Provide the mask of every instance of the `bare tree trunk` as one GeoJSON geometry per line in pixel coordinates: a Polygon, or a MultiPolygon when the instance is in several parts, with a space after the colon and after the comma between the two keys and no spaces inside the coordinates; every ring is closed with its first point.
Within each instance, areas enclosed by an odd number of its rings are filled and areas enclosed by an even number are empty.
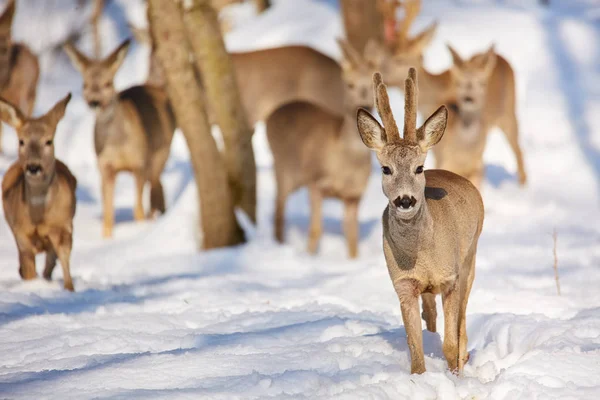
{"type": "Polygon", "coordinates": [[[362,54],[365,46],[369,39],[373,38],[383,43],[384,35],[383,18],[377,6],[377,0],[341,0],[341,7],[344,25],[347,39],[354,48],[362,54]]]}
{"type": "Polygon", "coordinates": [[[225,167],[215,142],[211,134],[199,85],[189,59],[189,47],[179,6],[172,0],[149,0],[148,11],[151,33],[156,49],[156,56],[164,69],[169,97],[179,126],[182,130],[188,145],[199,196],[203,241],[201,247],[207,249],[237,244],[244,241],[243,232],[239,226],[236,219],[225,167]]]}
{"type": "Polygon", "coordinates": [[[234,204],[242,209],[252,221],[256,223],[256,168],[252,145],[252,138],[253,130],[248,121],[240,96],[233,64],[230,56],[226,50],[219,26],[216,13],[209,0],[189,0],[183,3],[183,19],[194,54],[197,67],[201,72],[209,106],[222,132],[225,148],[225,162],[230,181],[234,204]]]}
{"type": "Polygon", "coordinates": [[[94,9],[91,18],[91,23],[93,31],[94,45],[94,55],[96,59],[101,58],[102,54],[101,44],[101,40],[98,23],[103,11],[104,5],[104,0],[94,0],[94,9]]]}
{"type": "Polygon", "coordinates": [[[261,13],[268,9],[271,5],[271,1],[269,0],[254,0],[256,8],[258,13],[261,13]]]}

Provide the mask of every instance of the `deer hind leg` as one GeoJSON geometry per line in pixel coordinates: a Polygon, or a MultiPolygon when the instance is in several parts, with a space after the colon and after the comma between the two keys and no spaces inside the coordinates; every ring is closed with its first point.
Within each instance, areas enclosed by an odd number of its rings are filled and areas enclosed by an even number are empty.
{"type": "Polygon", "coordinates": [[[3,125],[4,124],[0,123],[0,153],[1,155],[4,151],[3,150],[2,141],[3,125]]]}
{"type": "Polygon", "coordinates": [[[447,360],[448,366],[451,372],[455,373],[459,373],[459,326],[460,292],[458,289],[459,285],[457,281],[454,285],[442,293],[443,308],[444,314],[444,332],[443,351],[447,360]]]}
{"type": "Polygon", "coordinates": [[[411,373],[415,373],[420,374],[425,372],[425,365],[424,358],[421,319],[419,313],[419,305],[418,301],[419,295],[419,291],[415,281],[409,279],[399,281],[394,285],[400,301],[402,317],[406,332],[407,338],[407,342],[411,358],[411,373]]]}
{"type": "Polygon", "coordinates": [[[134,218],[137,222],[145,219],[145,215],[143,205],[143,192],[145,184],[147,179],[143,170],[134,170],[134,175],[136,190],[136,198],[134,208],[134,218]]]}
{"type": "Polygon", "coordinates": [[[49,238],[55,250],[61,265],[63,273],[64,284],[64,288],[70,291],[74,291],[74,288],[70,272],[70,259],[72,244],[72,234],[68,231],[56,229],[49,233],[49,238]]]}
{"type": "Polygon", "coordinates": [[[426,323],[427,330],[431,332],[436,332],[436,327],[437,311],[436,307],[435,294],[429,293],[424,293],[421,295],[422,301],[422,317],[426,323]]]}
{"type": "Polygon", "coordinates": [[[322,233],[322,206],[323,196],[319,189],[315,186],[309,187],[310,205],[310,213],[311,211],[310,220],[309,235],[308,248],[308,252],[312,254],[316,253],[322,233]]]}
{"type": "Polygon", "coordinates": [[[160,178],[169,156],[169,146],[166,149],[160,150],[154,153],[151,163],[150,180],[150,216],[153,217],[159,214],[164,214],[166,211],[166,205],[163,187],[160,178]]]}
{"type": "Polygon", "coordinates": [[[468,272],[463,280],[461,280],[460,306],[459,321],[459,350],[458,371],[460,374],[469,358],[467,350],[468,339],[466,325],[466,310],[475,272],[476,249],[471,252],[473,253],[465,260],[464,268],[468,268],[468,272]]]}
{"type": "Polygon", "coordinates": [[[103,237],[108,238],[112,236],[114,221],[114,192],[116,173],[108,167],[101,170],[102,176],[102,186],[103,208],[103,237]]]}
{"type": "Polygon", "coordinates": [[[51,279],[52,273],[56,265],[57,259],[57,255],[54,249],[55,248],[51,248],[47,250],[46,255],[45,266],[43,274],[44,279],[48,280],[49,282],[51,279]]]}
{"type": "Polygon", "coordinates": [[[358,255],[358,235],[359,237],[358,215],[359,201],[356,199],[348,199],[344,201],[345,208],[344,211],[344,216],[343,227],[348,247],[349,257],[355,259],[358,255]]]}
{"type": "Polygon", "coordinates": [[[19,250],[19,261],[20,265],[19,272],[20,275],[23,280],[31,280],[36,278],[37,276],[35,261],[35,255],[32,251],[26,250],[19,250]]]}
{"type": "Polygon", "coordinates": [[[284,243],[285,229],[285,207],[288,194],[287,192],[282,190],[282,188],[278,185],[275,203],[274,227],[274,231],[275,239],[280,243],[284,243]]]}
{"type": "Polygon", "coordinates": [[[503,132],[514,154],[516,159],[519,183],[524,186],[527,180],[527,176],[525,171],[523,157],[521,148],[519,144],[518,131],[518,124],[516,116],[513,111],[510,116],[503,117],[499,122],[499,126],[503,132]]]}

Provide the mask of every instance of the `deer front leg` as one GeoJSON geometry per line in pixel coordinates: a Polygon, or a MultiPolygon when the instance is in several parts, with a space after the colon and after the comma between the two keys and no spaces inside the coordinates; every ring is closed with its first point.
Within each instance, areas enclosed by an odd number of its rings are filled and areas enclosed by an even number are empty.
{"type": "Polygon", "coordinates": [[[72,245],[72,234],[65,230],[55,229],[50,232],[49,238],[55,250],[61,265],[63,273],[64,284],[64,288],[70,291],[74,291],[74,288],[70,272],[70,257],[72,245]]]}
{"type": "Polygon", "coordinates": [[[46,254],[45,267],[43,274],[44,279],[45,279],[49,281],[51,280],[52,273],[56,265],[57,260],[57,256],[55,251],[53,247],[52,249],[47,250],[46,254]]]}
{"type": "Polygon", "coordinates": [[[103,211],[103,235],[106,239],[112,236],[114,220],[114,190],[116,174],[109,168],[101,168],[102,180],[103,211]]]}
{"type": "Polygon", "coordinates": [[[0,153],[1,155],[4,151],[3,150],[2,141],[2,137],[3,127],[1,122],[0,125],[0,153]]]}
{"type": "Polygon", "coordinates": [[[31,280],[36,278],[37,276],[35,261],[35,255],[33,251],[26,249],[23,250],[19,249],[19,261],[20,265],[19,272],[20,275],[23,280],[31,280]]]}
{"type": "Polygon", "coordinates": [[[443,351],[446,358],[450,371],[454,373],[458,373],[459,345],[458,329],[460,304],[460,294],[456,284],[453,284],[452,286],[442,293],[442,297],[444,316],[444,332],[443,351]]]}
{"type": "Polygon", "coordinates": [[[344,223],[343,227],[347,242],[349,254],[349,258],[356,258],[358,255],[358,235],[359,231],[358,222],[358,211],[359,203],[357,199],[351,199],[344,202],[345,206],[344,215],[344,223]]]}
{"type": "Polygon", "coordinates": [[[435,294],[429,293],[424,293],[421,295],[422,301],[422,316],[426,323],[427,330],[431,332],[436,332],[436,327],[437,311],[436,307],[435,294]]]}
{"type": "Polygon", "coordinates": [[[285,229],[285,206],[287,197],[287,193],[284,194],[278,186],[275,203],[274,230],[275,239],[280,243],[284,243],[285,229]]]}
{"type": "Polygon", "coordinates": [[[146,181],[143,170],[138,170],[134,172],[134,176],[136,188],[136,197],[134,209],[134,218],[137,222],[145,219],[145,216],[143,206],[143,194],[144,186],[146,181]]]}
{"type": "Polygon", "coordinates": [[[411,279],[398,281],[395,286],[400,302],[403,321],[407,336],[407,342],[411,358],[411,373],[421,374],[425,372],[425,368],[421,322],[418,300],[420,294],[417,282],[411,279]]]}
{"type": "Polygon", "coordinates": [[[322,232],[322,195],[318,188],[312,185],[309,190],[311,214],[310,219],[309,235],[308,252],[312,254],[316,253],[318,245],[322,232]]]}

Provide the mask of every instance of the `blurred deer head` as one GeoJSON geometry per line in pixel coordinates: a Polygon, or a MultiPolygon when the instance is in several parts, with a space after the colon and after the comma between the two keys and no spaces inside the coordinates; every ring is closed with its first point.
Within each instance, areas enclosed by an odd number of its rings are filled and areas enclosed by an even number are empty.
{"type": "Polygon", "coordinates": [[[343,39],[338,38],[338,42],[343,54],[343,58],[341,63],[344,86],[345,105],[353,115],[357,107],[362,107],[369,108],[372,100],[371,93],[371,81],[372,67],[364,58],[350,43],[343,39]]]}
{"type": "Polygon", "coordinates": [[[450,69],[451,75],[452,88],[457,107],[460,114],[468,114],[481,113],[484,107],[486,98],[488,82],[496,65],[496,61],[497,57],[493,45],[484,53],[476,55],[467,60],[463,60],[457,52],[449,45],[447,45],[453,60],[453,67],[450,69]]]}
{"type": "Polygon", "coordinates": [[[19,141],[18,160],[28,182],[33,183],[46,184],[50,182],[54,174],[55,168],[54,139],[57,125],[64,115],[67,105],[71,98],[71,93],[54,105],[52,109],[42,116],[35,118],[27,118],[18,108],[0,97],[0,119],[15,128],[19,141]]]}
{"type": "Polygon", "coordinates": [[[405,115],[403,137],[401,137],[392,113],[386,88],[379,73],[375,73],[373,77],[373,83],[375,95],[375,104],[383,122],[383,126],[368,112],[362,108],[358,110],[357,119],[358,129],[363,142],[367,147],[376,152],[377,157],[381,165],[383,174],[383,191],[389,201],[391,211],[396,213],[402,220],[409,220],[417,215],[425,200],[425,185],[424,164],[427,153],[432,147],[440,141],[445,131],[448,115],[447,109],[443,105],[431,115],[420,128],[416,128],[417,108],[417,92],[416,69],[410,68],[408,77],[405,81],[405,115]]]}
{"type": "Polygon", "coordinates": [[[4,84],[8,79],[10,72],[10,64],[12,49],[12,41],[11,28],[16,6],[14,0],[10,0],[7,5],[3,13],[0,17],[0,84],[4,84]]]}
{"type": "Polygon", "coordinates": [[[114,87],[113,81],[115,75],[125,58],[131,40],[126,40],[115,50],[107,57],[101,60],[95,60],[87,57],[70,44],[66,44],[64,48],[72,63],[81,74],[83,78],[83,95],[86,101],[91,108],[97,111],[104,109],[112,103],[116,101],[117,92],[114,87]]]}
{"type": "Polygon", "coordinates": [[[385,29],[385,44],[371,38],[365,48],[365,59],[376,69],[386,76],[387,81],[394,86],[401,86],[407,72],[408,68],[417,66],[421,64],[424,50],[429,44],[433,38],[437,28],[437,21],[414,37],[409,37],[409,31],[412,24],[420,12],[421,0],[407,0],[402,3],[396,0],[379,0],[384,19],[385,29]],[[399,22],[396,17],[397,7],[402,7],[404,11],[404,18],[399,22]]]}

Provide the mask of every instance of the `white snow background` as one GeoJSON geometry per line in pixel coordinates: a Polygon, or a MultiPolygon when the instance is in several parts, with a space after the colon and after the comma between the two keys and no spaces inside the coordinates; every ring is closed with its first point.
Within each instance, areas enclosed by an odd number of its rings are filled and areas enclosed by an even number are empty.
{"type": "MultiPolygon", "coordinates": [[[[81,79],[58,46],[68,37],[79,37],[78,45],[88,52],[92,50],[87,18],[92,7],[76,0],[19,0],[13,35],[41,55],[42,74],[35,113],[43,113],[70,90],[75,94],[56,136],[57,156],[67,163],[80,182],[71,269],[77,293],[64,292],[60,267],[55,270],[55,280],[23,282],[19,279],[16,246],[3,217],[0,221],[0,399],[196,399],[273,398],[316,399],[347,398],[367,399],[600,399],[600,197],[600,7],[596,0],[552,0],[549,9],[537,5],[537,0],[427,0],[413,29],[415,33],[437,18],[441,25],[425,57],[428,69],[438,72],[451,62],[445,43],[452,43],[465,57],[492,44],[512,63],[517,74],[521,139],[530,183],[523,189],[516,184],[514,159],[500,132],[493,133],[485,154],[487,175],[483,191],[486,214],[467,317],[470,359],[461,378],[449,373],[441,348],[442,334],[423,333],[427,373],[410,376],[409,355],[398,303],[383,259],[380,216],[385,206],[377,164],[360,208],[360,258],[349,262],[340,226],[342,210],[338,201],[327,201],[324,211],[325,233],[317,256],[305,253],[309,211],[306,190],[299,191],[287,204],[287,245],[277,245],[273,239],[272,220],[275,187],[269,149],[260,123],[254,139],[258,166],[259,222],[247,245],[205,253],[197,251],[197,201],[183,136],[177,133],[163,178],[169,211],[156,222],[132,222],[133,180],[128,175],[119,176],[116,196],[117,220],[114,240],[102,240],[99,176],[92,144],[93,115],[81,98],[81,79]],[[561,296],[557,295],[553,271],[552,230],[557,231],[561,296]]],[[[235,52],[302,42],[339,59],[335,37],[343,34],[336,1],[276,0],[272,9],[256,17],[247,4],[226,11],[237,27],[227,37],[227,47],[235,52]]],[[[101,21],[105,54],[130,35],[126,22],[145,24],[144,6],[140,0],[112,0],[101,21]]],[[[148,49],[135,43],[116,79],[118,89],[145,81],[148,49]]],[[[0,157],[0,175],[15,159],[17,145],[13,131],[5,127],[5,155],[0,157]]],[[[402,98],[397,91],[392,95],[397,119],[402,119],[402,98]]],[[[438,298],[438,328],[444,323],[438,298]]]]}

